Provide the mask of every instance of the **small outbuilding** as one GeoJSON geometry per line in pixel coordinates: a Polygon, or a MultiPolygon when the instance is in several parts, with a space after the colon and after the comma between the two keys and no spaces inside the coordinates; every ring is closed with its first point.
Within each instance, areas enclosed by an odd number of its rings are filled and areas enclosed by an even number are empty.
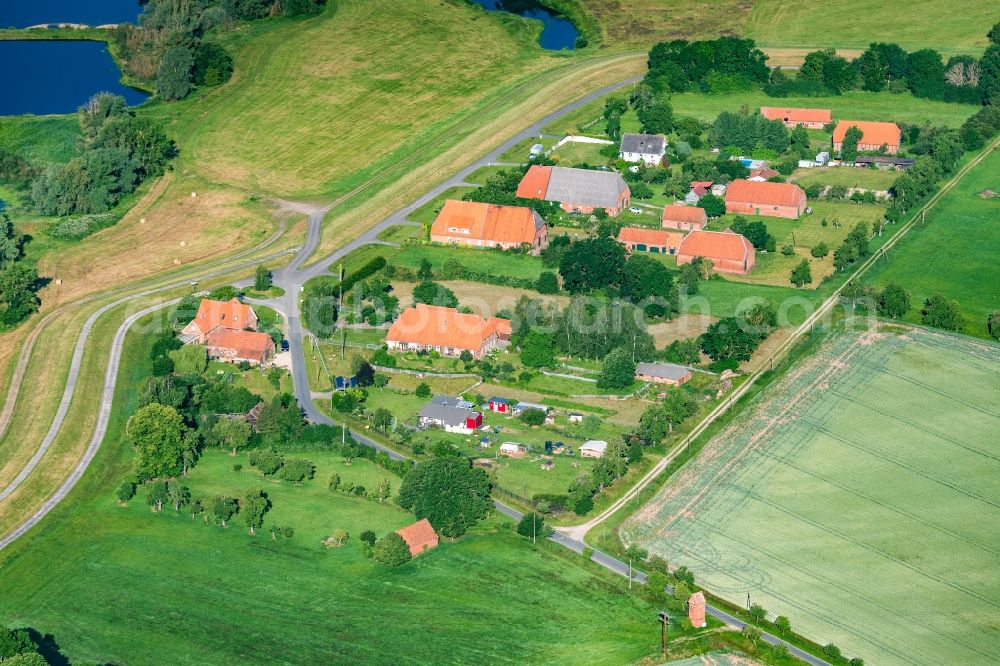
{"type": "Polygon", "coordinates": [[[661,227],[668,229],[676,229],[684,231],[698,230],[703,229],[706,225],[708,220],[704,209],[696,206],[677,204],[665,206],[661,218],[661,227]]]}
{"type": "Polygon", "coordinates": [[[600,440],[589,440],[580,447],[580,453],[581,457],[590,458],[601,458],[606,451],[608,444],[606,441],[600,440]]]}
{"type": "Polygon", "coordinates": [[[511,409],[510,402],[507,398],[505,398],[494,396],[489,399],[488,407],[490,411],[505,414],[509,413],[511,409]]]}
{"type": "Polygon", "coordinates": [[[706,603],[703,592],[699,591],[691,595],[687,603],[688,609],[688,618],[694,628],[702,628],[706,626],[706,603]]]}
{"type": "Polygon", "coordinates": [[[429,521],[426,518],[396,531],[408,546],[411,556],[415,556],[439,545],[439,538],[429,521]]]}
{"type": "Polygon", "coordinates": [[[653,363],[643,362],[636,365],[635,377],[640,381],[678,386],[685,383],[691,379],[691,370],[681,365],[666,363],[653,363]]]}
{"type": "Polygon", "coordinates": [[[512,442],[505,442],[499,446],[499,454],[503,456],[514,458],[523,458],[525,455],[525,449],[519,444],[512,442]]]}

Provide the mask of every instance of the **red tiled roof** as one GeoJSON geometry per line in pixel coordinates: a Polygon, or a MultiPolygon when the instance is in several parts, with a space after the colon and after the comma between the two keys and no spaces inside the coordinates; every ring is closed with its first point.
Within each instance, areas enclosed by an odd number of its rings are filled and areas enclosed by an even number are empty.
{"type": "Polygon", "coordinates": [[[661,219],[663,221],[672,221],[703,224],[707,223],[707,216],[704,209],[699,207],[679,204],[665,206],[661,219]]]}
{"type": "Polygon", "coordinates": [[[685,236],[684,232],[658,229],[654,229],[631,227],[624,227],[620,230],[617,241],[621,243],[633,243],[643,244],[647,246],[655,246],[678,247],[685,236]]]}
{"type": "Polygon", "coordinates": [[[477,352],[481,349],[483,342],[495,333],[509,336],[511,331],[510,321],[493,317],[486,319],[474,314],[459,313],[455,308],[419,304],[403,311],[389,329],[386,339],[394,342],[465,349],[477,352]]]}
{"type": "Polygon", "coordinates": [[[207,341],[207,346],[217,348],[235,350],[237,357],[248,359],[258,359],[274,348],[274,342],[270,335],[258,332],[221,328],[217,328],[208,334],[207,341]]]}
{"type": "Polygon", "coordinates": [[[761,115],[771,120],[780,120],[789,122],[804,123],[820,123],[827,124],[832,122],[832,114],[831,109],[795,108],[761,107],[760,110],[761,115]]]}
{"type": "Polygon", "coordinates": [[[432,235],[485,240],[508,243],[534,243],[540,221],[532,209],[524,207],[498,205],[448,199],[433,224],[431,230],[432,235]],[[451,231],[453,229],[468,231],[451,231]]]}
{"type": "Polygon", "coordinates": [[[416,556],[424,551],[437,546],[439,542],[438,536],[428,520],[425,518],[395,532],[403,538],[410,550],[411,556],[416,556]]]}
{"type": "Polygon", "coordinates": [[[840,120],[833,131],[833,143],[842,143],[848,129],[853,126],[858,128],[863,133],[859,144],[876,145],[899,146],[901,137],[901,129],[894,123],[886,122],[856,121],[840,120]]]}
{"type": "Polygon", "coordinates": [[[689,233],[680,244],[678,255],[705,257],[709,259],[743,261],[746,257],[754,254],[753,245],[743,236],[730,231],[718,232],[699,230],[694,230],[689,233]]]}
{"type": "Polygon", "coordinates": [[[761,168],[750,171],[749,178],[764,178],[765,180],[779,175],[778,171],[768,168],[761,168]]]}
{"type": "Polygon", "coordinates": [[[249,305],[243,304],[235,297],[228,301],[219,301],[207,299],[202,299],[197,314],[189,326],[193,325],[204,335],[213,329],[219,327],[238,329],[242,329],[250,325],[252,309],[249,305]]]}
{"type": "Polygon", "coordinates": [[[788,183],[759,182],[744,180],[736,180],[729,184],[725,197],[726,203],[745,203],[775,206],[798,206],[804,204],[806,197],[804,191],[797,185],[788,183]]]}
{"type": "Polygon", "coordinates": [[[534,199],[544,199],[547,192],[552,170],[551,166],[532,165],[528,170],[520,182],[516,191],[516,196],[521,198],[534,199]]]}

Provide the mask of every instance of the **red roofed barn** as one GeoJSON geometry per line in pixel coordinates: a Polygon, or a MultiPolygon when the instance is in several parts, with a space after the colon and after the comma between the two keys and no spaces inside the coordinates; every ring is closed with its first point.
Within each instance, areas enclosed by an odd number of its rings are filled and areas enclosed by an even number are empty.
{"type": "Polygon", "coordinates": [[[516,189],[516,196],[521,198],[545,200],[559,203],[561,208],[567,212],[589,214],[598,208],[602,208],[611,216],[617,216],[630,202],[630,189],[618,172],[549,166],[533,165],[528,170],[516,189]]]}
{"type": "Polygon", "coordinates": [[[827,109],[793,108],[761,107],[759,113],[769,120],[781,120],[787,127],[792,128],[799,125],[812,129],[821,129],[832,122],[832,111],[827,109]]]}
{"type": "Polygon", "coordinates": [[[884,150],[889,154],[896,154],[899,150],[901,139],[901,130],[895,123],[887,122],[852,121],[840,120],[833,132],[833,146],[835,151],[840,152],[847,130],[851,127],[856,127],[863,133],[858,145],[858,150],[863,152],[884,150]]]}
{"type": "Polygon", "coordinates": [[[493,317],[485,319],[475,314],[459,313],[455,308],[419,304],[402,312],[390,328],[385,339],[390,351],[433,350],[448,356],[458,356],[464,351],[470,351],[475,358],[481,358],[505,340],[509,340],[512,331],[510,321],[493,317]]]}
{"type": "Polygon", "coordinates": [[[620,230],[617,240],[624,245],[630,251],[638,251],[675,255],[678,248],[685,235],[683,232],[633,227],[624,227],[620,230]]]}
{"type": "Polygon", "coordinates": [[[274,356],[275,345],[271,336],[265,333],[221,328],[217,328],[207,335],[206,348],[209,358],[236,363],[245,361],[255,365],[264,365],[274,356]]]}
{"type": "Polygon", "coordinates": [[[661,226],[665,228],[671,228],[690,231],[696,229],[702,229],[707,223],[707,216],[704,209],[696,206],[689,206],[681,204],[667,205],[663,211],[661,219],[661,226]]]}
{"type": "Polygon", "coordinates": [[[537,212],[530,208],[454,200],[447,200],[431,227],[430,238],[433,242],[462,244],[466,246],[510,249],[527,245],[532,247],[532,253],[536,254],[548,244],[547,226],[537,212]]]}
{"type": "Polygon", "coordinates": [[[182,330],[182,335],[188,336],[199,343],[204,343],[209,333],[218,328],[241,330],[247,329],[256,330],[258,325],[258,317],[250,306],[242,303],[235,297],[228,301],[219,301],[207,299],[202,299],[196,317],[182,330]]]}
{"type": "Polygon", "coordinates": [[[745,274],[755,267],[755,250],[752,244],[743,236],[730,231],[720,232],[696,230],[686,236],[678,249],[677,260],[678,267],[689,263],[697,257],[703,257],[711,261],[715,270],[719,272],[745,274]]]}
{"type": "Polygon", "coordinates": [[[743,180],[736,180],[729,185],[725,197],[727,213],[768,216],[792,219],[798,219],[805,210],[807,203],[805,192],[801,187],[790,183],[759,182],[743,180]]]}
{"type": "Polygon", "coordinates": [[[409,548],[411,556],[416,556],[423,552],[439,545],[439,538],[428,520],[426,518],[396,531],[403,539],[409,548]]]}

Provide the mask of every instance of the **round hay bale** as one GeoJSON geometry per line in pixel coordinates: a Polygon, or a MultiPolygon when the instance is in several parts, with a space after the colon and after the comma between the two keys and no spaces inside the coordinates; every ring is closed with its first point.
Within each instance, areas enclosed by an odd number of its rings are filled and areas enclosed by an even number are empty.
{"type": "Polygon", "coordinates": [[[180,246],[182,247],[186,247],[188,244],[188,242],[186,241],[180,241],[180,246]]]}
{"type": "Polygon", "coordinates": [[[173,262],[174,265],[180,265],[181,261],[178,259],[174,259],[173,262]]]}
{"type": "Polygon", "coordinates": [[[142,217],[144,218],[140,218],[140,224],[145,224],[146,222],[146,218],[142,217]]]}
{"type": "Polygon", "coordinates": [[[195,198],[197,197],[197,193],[193,191],[191,193],[191,198],[195,198]]]}

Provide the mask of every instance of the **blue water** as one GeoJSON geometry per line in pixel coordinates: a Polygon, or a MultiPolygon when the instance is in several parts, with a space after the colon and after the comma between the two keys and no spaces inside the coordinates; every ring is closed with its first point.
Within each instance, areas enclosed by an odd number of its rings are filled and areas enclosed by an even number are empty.
{"type": "Polygon", "coordinates": [[[26,27],[40,24],[63,23],[80,23],[94,26],[111,23],[128,22],[135,23],[141,9],[137,0],[0,0],[0,27],[26,27]]]}
{"type": "Polygon", "coordinates": [[[753,163],[753,160],[747,159],[742,159],[741,162],[745,167],[751,167],[753,163]]]}
{"type": "Polygon", "coordinates": [[[83,41],[0,41],[0,115],[37,114],[60,114],[74,112],[95,93],[106,91],[124,96],[130,106],[140,103],[148,97],[145,93],[126,87],[119,82],[120,72],[103,42],[83,41]]]}
{"type": "Polygon", "coordinates": [[[534,0],[471,0],[476,4],[480,5],[490,11],[505,11],[533,19],[537,19],[543,22],[543,29],[540,39],[540,44],[543,48],[551,50],[573,49],[579,32],[572,22],[564,18],[554,14],[534,0]]]}

